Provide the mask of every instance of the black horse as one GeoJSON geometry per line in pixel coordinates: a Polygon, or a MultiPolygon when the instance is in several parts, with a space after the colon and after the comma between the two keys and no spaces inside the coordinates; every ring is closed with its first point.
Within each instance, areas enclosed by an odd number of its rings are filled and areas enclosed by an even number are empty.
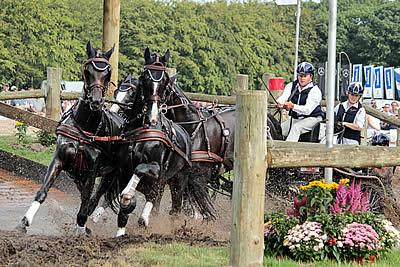
{"type": "MultiPolygon", "coordinates": [[[[191,163],[190,157],[191,153],[191,142],[190,137],[184,129],[166,118],[163,113],[166,111],[164,103],[167,97],[165,89],[169,81],[166,71],[166,63],[169,57],[169,49],[163,57],[151,53],[147,47],[144,54],[145,62],[145,68],[138,80],[133,84],[128,77],[115,98],[123,104],[122,109],[127,122],[123,135],[130,143],[120,145],[116,152],[116,162],[120,167],[120,176],[112,191],[107,192],[106,197],[109,202],[113,202],[112,206],[115,211],[117,206],[113,200],[120,198],[120,208],[118,216],[118,229],[117,236],[124,234],[129,213],[134,209],[135,204],[131,202],[136,190],[142,192],[146,198],[146,203],[139,219],[139,224],[145,226],[149,225],[149,217],[154,205],[159,205],[166,183],[170,187],[172,202],[171,214],[181,212],[183,194],[196,206],[202,211],[204,216],[210,216],[211,212],[210,203],[207,191],[206,184],[202,184],[195,180],[188,180],[191,163]],[[133,90],[124,90],[128,88],[133,90]]],[[[116,111],[119,109],[114,106],[112,110],[116,111]]]]}
{"type": "MultiPolygon", "coordinates": [[[[17,229],[25,232],[32,223],[33,218],[40,206],[45,200],[48,192],[62,170],[66,171],[76,184],[81,194],[81,205],[77,217],[77,234],[91,232],[86,226],[87,218],[97,206],[97,202],[90,201],[96,176],[106,176],[109,171],[113,169],[110,163],[111,141],[117,141],[120,137],[123,120],[110,112],[104,104],[104,96],[109,87],[111,75],[111,66],[108,61],[113,52],[114,48],[103,54],[93,48],[89,40],[87,44],[87,53],[88,59],[82,67],[84,86],[82,95],[74,106],[62,116],[56,131],[57,137],[56,148],[44,178],[43,184],[30,207],[23,218],[17,229]]],[[[108,179],[102,179],[103,183],[108,183],[108,179]]]]}
{"type": "MultiPolygon", "coordinates": [[[[170,82],[167,89],[169,96],[167,103],[169,111],[168,117],[185,128],[191,136],[192,142],[192,158],[193,166],[191,176],[202,176],[214,190],[224,194],[225,193],[229,195],[232,193],[232,181],[225,178],[222,174],[233,169],[234,153],[235,108],[231,107],[203,109],[198,109],[184,93],[175,81],[175,76],[170,82]]],[[[267,120],[267,138],[275,140],[282,140],[282,131],[279,123],[272,115],[268,113],[267,120]]]]}

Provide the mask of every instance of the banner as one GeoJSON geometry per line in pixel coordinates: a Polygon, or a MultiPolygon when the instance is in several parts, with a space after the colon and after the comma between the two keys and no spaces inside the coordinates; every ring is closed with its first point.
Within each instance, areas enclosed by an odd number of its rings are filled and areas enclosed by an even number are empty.
{"type": "Polygon", "coordinates": [[[384,93],[383,88],[383,67],[381,66],[379,67],[374,67],[373,69],[374,77],[373,90],[373,94],[374,98],[382,99],[384,97],[383,94],[384,93]]]}
{"type": "Polygon", "coordinates": [[[350,76],[351,66],[349,65],[343,65],[341,75],[341,85],[340,96],[342,97],[346,97],[347,95],[347,90],[350,84],[350,76]]]}
{"type": "Polygon", "coordinates": [[[385,86],[386,99],[394,99],[395,95],[394,86],[394,82],[393,67],[387,67],[389,68],[384,68],[385,86]]]}
{"type": "Polygon", "coordinates": [[[317,63],[316,67],[317,67],[318,86],[320,89],[323,96],[325,96],[325,92],[326,78],[326,64],[325,62],[323,63],[317,63]]]}
{"type": "Polygon", "coordinates": [[[400,96],[400,68],[396,68],[395,70],[394,68],[394,77],[395,81],[398,94],[399,98],[400,96]]]}
{"type": "Polygon", "coordinates": [[[362,64],[356,64],[354,65],[353,66],[353,71],[352,82],[358,82],[362,83],[362,64]]]}
{"type": "Polygon", "coordinates": [[[364,71],[365,81],[364,92],[363,97],[372,98],[373,79],[373,70],[374,66],[372,65],[368,65],[370,66],[364,66],[364,71]]]}

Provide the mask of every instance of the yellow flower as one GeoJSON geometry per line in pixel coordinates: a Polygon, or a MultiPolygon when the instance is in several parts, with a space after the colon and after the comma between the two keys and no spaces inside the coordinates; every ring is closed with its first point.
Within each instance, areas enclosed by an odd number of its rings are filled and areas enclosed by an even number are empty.
{"type": "Polygon", "coordinates": [[[25,123],[23,123],[16,121],[16,125],[23,125],[25,123]]]}
{"type": "Polygon", "coordinates": [[[351,181],[347,178],[343,178],[345,179],[340,179],[340,181],[338,182],[345,184],[349,183],[351,181]]]}

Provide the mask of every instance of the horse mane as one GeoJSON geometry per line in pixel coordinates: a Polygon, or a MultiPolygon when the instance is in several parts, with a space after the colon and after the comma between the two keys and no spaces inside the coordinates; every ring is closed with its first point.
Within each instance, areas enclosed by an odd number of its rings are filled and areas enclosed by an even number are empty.
{"type": "Polygon", "coordinates": [[[177,83],[174,83],[178,74],[175,74],[174,76],[170,78],[170,82],[169,84],[170,90],[174,93],[180,98],[182,99],[182,98],[186,100],[189,105],[188,106],[189,109],[191,109],[191,111],[196,112],[196,107],[192,101],[187,97],[177,83]]]}

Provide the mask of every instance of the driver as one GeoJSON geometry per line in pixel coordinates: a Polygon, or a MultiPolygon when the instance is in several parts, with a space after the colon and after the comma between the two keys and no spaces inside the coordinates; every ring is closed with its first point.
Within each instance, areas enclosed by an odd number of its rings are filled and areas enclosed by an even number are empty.
{"type": "Polygon", "coordinates": [[[321,108],[320,103],[322,99],[322,95],[318,86],[313,83],[314,68],[312,64],[307,62],[301,62],[297,68],[297,80],[290,83],[285,86],[283,93],[277,100],[277,107],[289,110],[290,119],[286,121],[282,124],[282,133],[286,140],[287,141],[297,142],[301,134],[311,131],[313,126],[317,123],[322,120],[321,108]]]}
{"type": "Polygon", "coordinates": [[[339,104],[335,107],[334,111],[337,116],[339,121],[345,129],[344,131],[342,143],[350,145],[359,145],[361,140],[361,130],[363,129],[366,117],[366,112],[364,108],[359,101],[363,93],[363,88],[362,83],[354,82],[349,85],[347,92],[348,94],[348,100],[344,102],[339,104]]]}

